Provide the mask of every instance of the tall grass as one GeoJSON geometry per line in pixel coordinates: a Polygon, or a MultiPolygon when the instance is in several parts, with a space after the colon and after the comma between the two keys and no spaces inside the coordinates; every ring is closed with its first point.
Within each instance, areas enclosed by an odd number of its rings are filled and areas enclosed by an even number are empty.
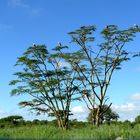
{"type": "Polygon", "coordinates": [[[37,140],[92,140],[96,139],[101,140],[115,140],[117,136],[118,137],[122,137],[125,139],[140,139],[140,125],[136,125],[133,127],[129,125],[125,125],[121,124],[122,125],[117,125],[111,124],[113,125],[105,125],[98,127],[100,128],[94,127],[89,125],[81,128],[73,128],[70,130],[66,131],[62,131],[57,128],[58,127],[44,125],[40,125],[26,126],[11,128],[6,128],[0,129],[0,140],[8,140],[10,140],[6,138],[14,139],[17,139],[22,140],[20,139],[37,140]]]}

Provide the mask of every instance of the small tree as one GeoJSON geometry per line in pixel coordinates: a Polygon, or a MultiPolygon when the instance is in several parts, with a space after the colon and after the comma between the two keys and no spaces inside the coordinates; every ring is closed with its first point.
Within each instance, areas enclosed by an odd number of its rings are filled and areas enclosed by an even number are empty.
{"type": "Polygon", "coordinates": [[[72,101],[79,99],[77,95],[76,94],[78,88],[78,84],[75,84],[76,77],[75,79],[76,72],[71,71],[69,67],[61,65],[62,60],[63,59],[59,57],[60,51],[61,53],[64,48],[68,48],[63,46],[63,48],[60,43],[56,48],[52,49],[56,52],[51,54],[50,54],[45,45],[35,45],[27,49],[27,50],[22,56],[18,58],[16,65],[22,67],[21,71],[14,74],[17,78],[17,80],[10,81],[10,85],[17,85],[17,87],[16,88],[12,90],[11,95],[21,95],[23,94],[32,96],[31,100],[20,102],[19,105],[23,107],[30,107],[31,110],[33,110],[37,111],[37,114],[43,113],[47,113],[51,116],[53,116],[57,119],[59,127],[64,130],[68,128],[69,116],[73,114],[70,113],[70,106],[72,101]]]}
{"type": "Polygon", "coordinates": [[[23,120],[23,117],[22,116],[14,115],[15,116],[10,116],[3,118],[0,119],[0,122],[8,122],[21,121],[23,120]]]}
{"type": "Polygon", "coordinates": [[[136,124],[137,123],[140,123],[140,115],[138,115],[135,119],[136,124]]]}
{"type": "MultiPolygon", "coordinates": [[[[119,117],[119,115],[115,112],[111,110],[113,109],[109,108],[107,107],[109,106],[105,105],[101,108],[103,108],[102,111],[102,116],[100,118],[100,123],[102,124],[104,122],[110,123],[112,121],[117,121],[119,117]]],[[[97,109],[92,110],[95,112],[91,112],[88,114],[87,121],[95,124],[95,120],[94,119],[96,118],[93,118],[93,114],[96,115],[96,113],[97,109]]]]}
{"type": "MultiPolygon", "coordinates": [[[[97,47],[94,43],[95,37],[92,36],[96,29],[94,26],[84,26],[80,28],[79,29],[69,33],[71,36],[73,44],[74,43],[77,45],[75,51],[76,49],[78,50],[73,53],[69,53],[69,58],[67,57],[66,61],[69,62],[74,71],[76,71],[79,77],[79,81],[81,82],[83,89],[82,93],[81,91],[81,96],[83,100],[86,104],[89,110],[92,112],[97,108],[96,115],[93,114],[94,120],[96,121],[96,125],[99,126],[102,115],[103,106],[105,105],[108,99],[106,95],[108,87],[111,82],[112,77],[115,71],[121,69],[123,63],[129,60],[129,53],[125,47],[128,42],[132,41],[135,36],[136,32],[140,32],[140,28],[136,26],[134,27],[129,28],[125,30],[119,30],[117,26],[113,25],[108,25],[108,26],[104,28],[101,32],[104,42],[99,44],[97,47]]],[[[111,102],[108,106],[108,110],[109,109],[112,103],[111,102]]]]}

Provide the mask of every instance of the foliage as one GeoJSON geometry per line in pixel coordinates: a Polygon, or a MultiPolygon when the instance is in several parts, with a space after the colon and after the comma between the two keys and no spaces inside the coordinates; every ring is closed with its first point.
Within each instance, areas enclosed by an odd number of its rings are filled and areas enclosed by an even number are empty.
{"type": "MultiPolygon", "coordinates": [[[[112,121],[117,121],[119,117],[119,115],[115,112],[111,110],[113,109],[109,108],[109,110],[107,105],[104,105],[103,107],[101,121],[100,119],[100,123],[105,123],[103,122],[108,123],[110,124],[112,121]]],[[[94,113],[96,116],[96,112],[91,112],[88,114],[87,121],[93,123],[94,123],[94,116],[93,118],[94,114],[93,116],[94,113]]]]}
{"type": "MultiPolygon", "coordinates": [[[[109,85],[110,85],[112,77],[114,73],[114,71],[119,70],[122,68],[122,64],[127,61],[130,60],[130,54],[127,48],[125,48],[126,44],[131,41],[133,41],[133,39],[136,35],[136,33],[140,32],[140,28],[137,26],[129,28],[124,30],[120,30],[117,26],[113,25],[107,25],[101,32],[103,43],[101,43],[96,46],[94,42],[95,42],[95,38],[94,35],[96,30],[95,26],[84,26],[74,31],[69,33],[71,37],[71,42],[76,44],[75,46],[77,51],[73,52],[74,53],[69,53],[69,57],[66,58],[66,61],[70,64],[73,69],[73,70],[77,72],[79,77],[79,82],[81,82],[83,90],[81,92],[81,96],[86,104],[90,112],[91,111],[95,110],[97,105],[96,117],[95,115],[96,124],[99,125],[100,118],[102,117],[102,113],[103,107],[106,103],[108,99],[107,94],[107,90],[109,85]]],[[[111,102],[108,106],[110,107],[112,103],[111,102]]]]}
{"type": "Polygon", "coordinates": [[[76,84],[76,74],[68,67],[60,65],[63,60],[61,56],[62,49],[67,48],[67,46],[61,46],[61,44],[52,50],[56,53],[50,53],[45,45],[35,45],[31,47],[30,47],[25,51],[21,57],[19,57],[15,66],[19,66],[22,68],[20,72],[16,72],[14,75],[18,78],[16,80],[12,80],[9,85],[16,85],[16,88],[12,90],[11,95],[29,95],[31,96],[31,100],[25,101],[20,102],[19,105],[23,107],[30,107],[31,110],[36,110],[37,114],[44,113],[48,113],[49,116],[53,116],[57,118],[59,127],[63,129],[67,129],[68,128],[69,116],[72,115],[70,109],[71,102],[79,99],[77,95],[78,89],[78,84],[76,84]]]}
{"type": "Polygon", "coordinates": [[[135,119],[136,124],[137,123],[140,123],[140,115],[138,115],[135,119]]]}
{"type": "MultiPolygon", "coordinates": [[[[86,122],[81,122],[74,120],[72,120],[70,121],[71,127],[72,128],[67,131],[63,131],[57,128],[57,120],[49,121],[45,120],[41,120],[25,121],[24,125],[22,122],[24,120],[19,120],[19,124],[10,126],[5,122],[5,126],[4,128],[0,128],[0,139],[19,139],[40,140],[53,139],[58,140],[62,139],[71,140],[75,139],[88,140],[100,139],[103,140],[113,140],[117,138],[115,137],[122,137],[125,139],[132,139],[136,138],[136,139],[140,137],[140,132],[139,134],[140,128],[140,124],[138,123],[132,123],[127,121],[123,122],[111,122],[110,125],[104,123],[103,125],[99,127],[91,125],[90,123],[86,122]]],[[[12,122],[9,122],[10,125],[10,123],[12,124],[12,122]]],[[[1,126],[1,122],[0,124],[1,126]]]]}
{"type": "MultiPolygon", "coordinates": [[[[69,127],[69,116],[72,115],[70,108],[73,101],[84,101],[91,114],[93,119],[98,127],[104,118],[109,121],[115,116],[116,118],[117,114],[111,112],[109,113],[112,103],[108,104],[105,112],[104,108],[109,98],[107,95],[107,91],[110,84],[113,75],[116,70],[120,70],[122,68],[122,64],[130,59],[131,57],[130,53],[126,47],[125,49],[126,44],[133,40],[136,35],[136,33],[140,32],[140,28],[137,26],[133,27],[123,30],[114,25],[108,25],[101,31],[102,41],[97,45],[95,45],[95,36],[94,34],[96,30],[95,26],[83,26],[76,30],[69,33],[71,37],[71,42],[76,44],[73,52],[68,52],[68,46],[65,46],[60,43],[56,47],[49,51],[45,45],[34,45],[30,47],[24,52],[22,56],[17,59],[16,66],[20,66],[21,70],[13,74],[18,78],[11,81],[9,85],[16,85],[16,88],[12,90],[11,95],[30,95],[30,100],[20,102],[19,105],[23,107],[28,107],[33,110],[38,114],[47,112],[48,116],[55,117],[57,121],[60,128],[64,130],[69,127]],[[111,113],[114,115],[110,119],[111,113]],[[108,111],[108,115],[104,113],[108,111]],[[65,48],[67,51],[64,51],[65,48]]],[[[134,57],[139,55],[137,53],[134,57]]]]}
{"type": "Polygon", "coordinates": [[[3,122],[8,122],[19,121],[23,120],[23,117],[21,116],[16,115],[14,116],[10,116],[3,118],[0,119],[0,123],[3,122]]]}

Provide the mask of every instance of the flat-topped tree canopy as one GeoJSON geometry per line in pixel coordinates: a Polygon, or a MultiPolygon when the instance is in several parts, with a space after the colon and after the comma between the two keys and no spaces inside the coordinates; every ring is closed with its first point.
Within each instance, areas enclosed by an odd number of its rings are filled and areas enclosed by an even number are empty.
{"type": "Polygon", "coordinates": [[[64,60],[60,56],[60,52],[62,53],[63,49],[68,47],[61,46],[57,46],[57,47],[53,49],[55,53],[50,53],[45,45],[34,45],[30,47],[29,47],[17,61],[16,66],[20,66],[21,70],[21,71],[14,74],[17,78],[17,79],[10,82],[10,85],[14,85],[18,86],[16,88],[12,90],[11,95],[23,95],[21,94],[29,95],[31,96],[31,100],[23,101],[19,103],[20,106],[25,107],[30,107],[30,109],[35,111],[38,114],[42,113],[46,113],[50,116],[53,116],[57,118],[59,127],[62,129],[67,129],[69,124],[69,116],[72,115],[70,108],[71,102],[80,99],[77,94],[78,90],[78,84],[76,84],[76,73],[72,71],[69,67],[60,65],[60,62],[64,60]]]}
{"type": "MultiPolygon", "coordinates": [[[[116,70],[120,70],[122,68],[122,64],[127,61],[132,57],[132,53],[129,52],[129,49],[126,48],[126,44],[133,40],[137,33],[140,32],[140,28],[138,25],[127,29],[122,30],[117,27],[119,26],[113,25],[107,25],[100,33],[102,37],[101,41],[97,46],[95,43],[95,34],[96,30],[95,26],[83,26],[80,28],[74,31],[68,33],[71,37],[71,42],[75,44],[76,50],[75,52],[69,54],[70,57],[66,60],[70,64],[73,69],[73,70],[77,72],[79,77],[79,82],[81,82],[83,89],[84,92],[80,92],[84,102],[85,102],[87,106],[90,111],[95,110],[97,107],[96,113],[92,114],[94,119],[96,124],[99,125],[99,121],[101,117],[102,119],[102,114],[103,106],[106,105],[108,99],[107,95],[107,91],[109,84],[110,86],[111,80],[113,75],[116,70]]],[[[108,106],[108,110],[109,109],[112,103],[111,102],[108,106]]]]}

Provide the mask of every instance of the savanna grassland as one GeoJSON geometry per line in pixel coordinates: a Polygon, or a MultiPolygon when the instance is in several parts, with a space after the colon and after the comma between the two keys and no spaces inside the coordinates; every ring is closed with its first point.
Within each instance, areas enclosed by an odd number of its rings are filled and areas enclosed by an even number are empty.
{"type": "Polygon", "coordinates": [[[140,138],[140,124],[126,123],[109,124],[105,124],[99,127],[93,126],[87,123],[80,122],[76,124],[73,124],[72,128],[66,131],[63,131],[61,130],[53,124],[39,124],[29,125],[13,126],[2,128],[0,130],[0,135],[1,139],[10,140],[16,139],[19,140],[25,139],[30,140],[92,140],[96,139],[103,140],[114,140],[118,137],[120,137],[124,139],[136,139],[140,138]]]}
{"type": "Polygon", "coordinates": [[[95,39],[94,34],[96,30],[96,26],[83,26],[78,29],[68,33],[70,35],[71,41],[79,47],[72,53],[71,48],[59,42],[57,46],[50,51],[46,45],[38,45],[34,44],[25,51],[17,60],[15,66],[20,67],[19,71],[13,74],[16,77],[8,84],[13,87],[11,94],[13,96],[17,96],[21,95],[30,96],[29,100],[21,101],[18,105],[21,107],[27,107],[39,114],[48,114],[49,117],[53,117],[57,120],[56,123],[52,122],[46,122],[34,121],[30,123],[24,121],[22,117],[18,116],[12,116],[2,119],[1,118],[0,131],[0,135],[1,139],[7,138],[14,139],[45,140],[109,140],[136,139],[140,138],[140,115],[136,118],[134,124],[128,121],[124,122],[118,122],[119,115],[115,111],[111,110],[111,106],[113,103],[109,100],[108,89],[115,71],[122,69],[122,64],[133,58],[140,56],[140,52],[131,53],[123,47],[137,36],[135,35],[140,32],[140,27],[137,25],[124,30],[120,29],[115,25],[108,25],[101,31],[101,35],[104,40],[95,50],[93,45],[95,39]],[[71,121],[69,116],[74,115],[71,108],[72,104],[76,105],[79,101],[86,105],[86,106],[90,114],[87,114],[89,123],[85,122],[71,121]],[[65,63],[63,65],[59,63],[65,63]]]}

